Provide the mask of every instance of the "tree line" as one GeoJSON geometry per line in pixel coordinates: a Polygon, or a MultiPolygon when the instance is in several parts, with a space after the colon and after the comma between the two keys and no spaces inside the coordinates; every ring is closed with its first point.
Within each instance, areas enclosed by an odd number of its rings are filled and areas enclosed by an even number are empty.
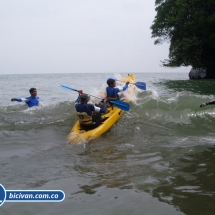
{"type": "Polygon", "coordinates": [[[161,64],[166,67],[170,67],[191,66],[195,69],[202,68],[206,69],[206,78],[215,78],[215,0],[155,0],[155,9],[157,13],[151,26],[152,38],[156,38],[154,44],[160,44],[166,41],[170,43],[169,52],[169,59],[164,59],[161,64]]]}

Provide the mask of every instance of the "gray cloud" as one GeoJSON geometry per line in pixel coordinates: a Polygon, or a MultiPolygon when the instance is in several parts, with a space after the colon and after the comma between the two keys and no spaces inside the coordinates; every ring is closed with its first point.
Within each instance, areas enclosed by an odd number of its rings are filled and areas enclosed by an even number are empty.
{"type": "Polygon", "coordinates": [[[161,46],[155,46],[154,41],[151,37],[150,27],[153,21],[155,15],[154,4],[153,0],[71,0],[9,0],[1,2],[0,15],[0,26],[1,30],[0,39],[0,73],[54,73],[81,72],[85,73],[92,72],[99,73],[103,72],[107,73],[150,72],[183,71],[187,72],[190,68],[183,68],[171,70],[160,67],[160,61],[168,57],[168,43],[161,46]]]}

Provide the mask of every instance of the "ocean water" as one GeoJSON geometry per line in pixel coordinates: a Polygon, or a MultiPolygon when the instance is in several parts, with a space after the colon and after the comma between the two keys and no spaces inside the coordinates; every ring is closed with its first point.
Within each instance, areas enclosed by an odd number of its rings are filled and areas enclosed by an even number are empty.
{"type": "MultiPolygon", "coordinates": [[[[135,95],[131,98],[130,111],[125,113],[113,127],[102,136],[87,143],[73,144],[67,141],[67,136],[76,120],[74,105],[77,96],[76,92],[59,88],[60,83],[99,97],[104,95],[106,77],[115,75],[119,79],[127,74],[40,74],[0,75],[1,92],[0,103],[0,183],[8,190],[64,190],[66,199],[58,203],[48,203],[38,202],[32,203],[22,202],[18,203],[6,202],[0,208],[0,214],[14,214],[18,215],[29,214],[70,214],[74,215],[91,214],[115,215],[146,214],[172,215],[176,214],[197,215],[215,214],[215,170],[214,166],[215,160],[215,104],[200,109],[200,103],[214,100],[215,80],[202,80],[190,81],[187,73],[160,73],[156,74],[138,73],[136,77],[136,81],[146,82],[147,87],[146,91],[137,90],[135,95]],[[28,109],[25,103],[11,102],[10,99],[14,97],[25,97],[29,95],[28,90],[32,87],[36,87],[40,98],[40,106],[28,109]]],[[[91,98],[93,103],[98,100],[91,98]]]]}

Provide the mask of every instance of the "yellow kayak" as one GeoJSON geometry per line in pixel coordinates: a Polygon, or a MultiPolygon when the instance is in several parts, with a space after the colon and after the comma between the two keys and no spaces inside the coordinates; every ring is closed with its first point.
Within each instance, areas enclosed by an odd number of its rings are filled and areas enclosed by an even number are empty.
{"type": "MultiPolygon", "coordinates": [[[[110,106],[112,107],[107,107],[108,113],[102,114],[102,118],[104,117],[108,118],[97,127],[91,130],[86,131],[82,129],[81,128],[79,120],[75,123],[68,136],[68,138],[69,142],[74,143],[87,142],[100,136],[103,134],[112,127],[115,122],[123,115],[124,111],[114,106],[110,106]]],[[[121,79],[121,81],[125,82],[130,81],[128,82],[133,83],[137,80],[136,79],[133,73],[121,79]]],[[[129,84],[129,85],[128,89],[126,89],[127,93],[132,95],[132,93],[135,89],[135,85],[133,84],[129,84]]],[[[122,101],[129,102],[128,98],[122,101]]]]}

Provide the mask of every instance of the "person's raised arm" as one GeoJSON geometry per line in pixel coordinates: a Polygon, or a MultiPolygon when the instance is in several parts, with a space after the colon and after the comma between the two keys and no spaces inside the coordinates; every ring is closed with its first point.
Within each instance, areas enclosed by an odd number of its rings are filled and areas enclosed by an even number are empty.
{"type": "Polygon", "coordinates": [[[83,92],[82,90],[78,90],[79,95],[78,96],[75,102],[75,107],[79,102],[80,104],[80,95],[84,93],[83,92]]]}
{"type": "Polygon", "coordinates": [[[127,81],[123,88],[123,91],[127,89],[130,82],[128,81],[127,81]]]}
{"type": "Polygon", "coordinates": [[[206,107],[204,106],[215,104],[215,101],[211,101],[213,102],[209,102],[203,103],[199,106],[201,107],[206,107]]]}

